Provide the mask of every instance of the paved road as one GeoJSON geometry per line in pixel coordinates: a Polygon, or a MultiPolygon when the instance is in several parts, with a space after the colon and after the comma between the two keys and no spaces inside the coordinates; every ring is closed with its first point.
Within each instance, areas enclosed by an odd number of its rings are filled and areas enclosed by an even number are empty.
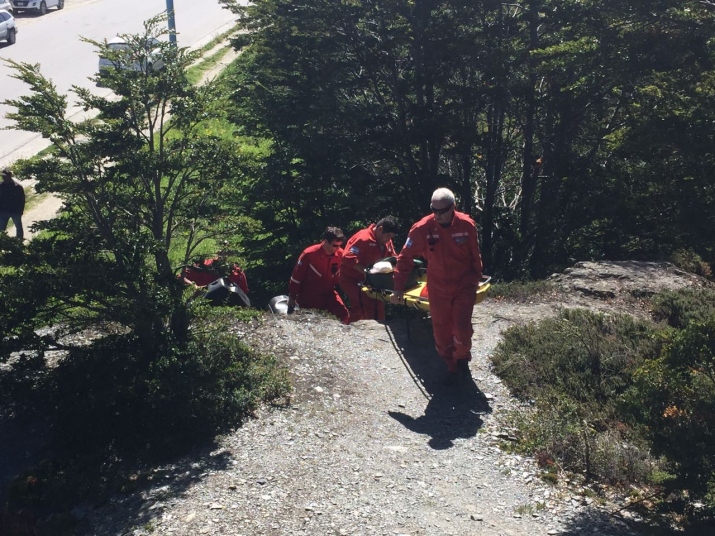
{"type": "MultiPolygon", "coordinates": [[[[10,59],[20,62],[39,63],[43,74],[53,80],[60,92],[67,92],[73,84],[90,88],[98,94],[106,94],[109,90],[96,88],[87,78],[96,72],[98,59],[94,47],[79,40],[80,36],[96,40],[110,38],[119,33],[137,33],[141,31],[143,21],[166,10],[166,0],[67,0],[63,11],[51,10],[43,17],[20,13],[16,17],[18,28],[17,44],[10,46],[0,43],[0,59],[10,59]]],[[[178,45],[189,47],[198,46],[231,27],[236,16],[222,8],[216,0],[174,0],[174,5],[178,45]]],[[[36,134],[16,131],[0,130],[0,164],[6,165],[19,158],[31,156],[46,146],[47,142],[36,134]]],[[[25,85],[10,77],[12,70],[0,60],[0,100],[17,98],[26,90],[25,85]]],[[[0,103],[0,129],[12,124],[4,116],[11,108],[0,103]]],[[[71,113],[80,113],[79,109],[74,107],[71,113]]]]}

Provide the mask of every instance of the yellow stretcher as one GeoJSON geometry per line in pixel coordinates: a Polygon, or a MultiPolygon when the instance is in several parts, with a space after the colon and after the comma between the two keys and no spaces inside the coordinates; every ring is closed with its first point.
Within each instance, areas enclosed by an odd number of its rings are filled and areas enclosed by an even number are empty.
{"type": "MultiPolygon", "coordinates": [[[[403,305],[423,311],[429,311],[430,307],[427,289],[427,277],[425,272],[420,275],[417,280],[417,284],[404,292],[403,305]]],[[[393,291],[388,289],[381,289],[373,287],[368,284],[363,284],[362,290],[371,298],[382,301],[389,304],[392,295],[393,291]]],[[[491,276],[483,276],[478,287],[475,298],[475,304],[478,304],[484,300],[490,287],[491,276]]]]}

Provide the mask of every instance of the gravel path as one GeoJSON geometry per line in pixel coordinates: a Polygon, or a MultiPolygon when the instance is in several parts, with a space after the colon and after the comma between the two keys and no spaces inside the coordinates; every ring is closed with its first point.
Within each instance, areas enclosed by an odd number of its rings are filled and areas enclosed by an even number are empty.
{"type": "Polygon", "coordinates": [[[578,486],[556,488],[540,480],[533,460],[501,451],[499,444],[509,433],[502,426],[515,402],[491,371],[488,359],[506,326],[554,314],[556,307],[548,304],[519,305],[488,300],[475,308],[474,358],[470,377],[451,382],[434,350],[429,320],[412,318],[408,328],[404,319],[383,325],[368,320],[348,326],[307,310],[289,317],[271,317],[239,334],[251,343],[284,357],[292,372],[295,390],[289,409],[265,408],[259,417],[204,450],[176,464],[157,469],[153,485],[130,497],[118,497],[101,510],[82,512],[84,535],[206,534],[215,535],[458,535],[632,534],[621,520],[607,514],[608,508],[580,494],[578,486]]]}

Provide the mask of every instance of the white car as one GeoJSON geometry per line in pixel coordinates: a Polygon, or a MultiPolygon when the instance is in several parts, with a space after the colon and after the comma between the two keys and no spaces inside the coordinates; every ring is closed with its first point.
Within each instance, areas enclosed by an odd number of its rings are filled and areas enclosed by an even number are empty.
{"type": "Polygon", "coordinates": [[[16,28],[15,20],[11,14],[6,10],[0,9],[0,40],[6,40],[8,44],[12,45],[16,42],[17,26],[16,28]]]}
{"type": "Polygon", "coordinates": [[[143,71],[151,72],[160,70],[164,67],[164,63],[161,57],[160,42],[157,38],[150,38],[144,46],[137,47],[139,50],[132,50],[132,44],[128,43],[122,37],[115,37],[106,43],[112,51],[121,52],[127,61],[123,62],[106,58],[100,56],[99,60],[98,69],[100,75],[105,74],[108,69],[119,68],[124,70],[143,71]]]}
{"type": "Polygon", "coordinates": [[[12,4],[10,0],[0,0],[0,10],[4,10],[10,12],[14,11],[13,10],[12,4]]]}
{"type": "Polygon", "coordinates": [[[17,13],[24,11],[32,11],[41,15],[45,14],[48,8],[56,7],[59,10],[63,9],[65,0],[11,0],[14,11],[17,13]]]}

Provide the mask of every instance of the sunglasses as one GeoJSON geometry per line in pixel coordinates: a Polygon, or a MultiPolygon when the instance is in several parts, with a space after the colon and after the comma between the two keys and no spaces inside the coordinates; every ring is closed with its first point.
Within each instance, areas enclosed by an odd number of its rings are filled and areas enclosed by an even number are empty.
{"type": "Polygon", "coordinates": [[[453,207],[454,205],[452,204],[447,207],[442,209],[438,209],[432,206],[430,206],[431,212],[437,215],[443,215],[450,211],[453,207]]]}

